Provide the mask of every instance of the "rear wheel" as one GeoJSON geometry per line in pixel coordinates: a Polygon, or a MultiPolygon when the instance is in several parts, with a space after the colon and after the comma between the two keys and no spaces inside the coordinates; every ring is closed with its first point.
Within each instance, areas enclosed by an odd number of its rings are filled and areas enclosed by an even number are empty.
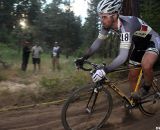
{"type": "Polygon", "coordinates": [[[73,93],[65,103],[62,110],[62,122],[65,129],[66,130],[96,130],[102,126],[109,117],[111,113],[113,104],[112,102],[112,98],[110,92],[106,89],[102,87],[101,89],[93,89],[92,85],[87,87],[81,88],[73,93]]]}
{"type": "Polygon", "coordinates": [[[157,78],[155,78],[153,82],[153,84],[149,94],[145,97],[141,99],[141,102],[139,106],[140,111],[145,115],[150,116],[154,115],[159,109],[160,111],[160,89],[158,85],[159,84],[157,78]]]}

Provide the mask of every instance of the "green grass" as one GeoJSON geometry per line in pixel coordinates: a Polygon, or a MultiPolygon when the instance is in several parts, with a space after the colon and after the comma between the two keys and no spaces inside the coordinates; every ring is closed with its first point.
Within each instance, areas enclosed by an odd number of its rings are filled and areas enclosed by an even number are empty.
{"type": "Polygon", "coordinates": [[[43,102],[56,100],[63,97],[68,93],[74,88],[81,87],[85,84],[89,82],[90,82],[90,78],[89,74],[82,71],[78,71],[75,69],[74,62],[74,58],[70,56],[68,60],[62,54],[60,58],[60,63],[61,69],[59,72],[58,70],[54,71],[53,72],[50,54],[43,53],[41,57],[41,71],[39,72],[33,73],[33,68],[32,59],[30,56],[28,67],[26,72],[21,71],[21,53],[18,53],[18,50],[14,50],[4,45],[0,45],[0,56],[1,54],[3,60],[11,64],[10,68],[6,70],[1,66],[0,69],[1,69],[0,74],[0,81],[8,82],[8,81],[12,83],[13,81],[13,85],[9,83],[12,86],[7,86],[5,90],[1,89],[2,88],[4,88],[4,86],[0,86],[0,98],[0,102],[4,102],[2,106],[15,105],[13,104],[20,105],[29,104],[37,102],[43,102]],[[12,92],[9,88],[10,87],[14,87],[14,83],[20,84],[18,85],[21,86],[27,86],[24,88],[18,88],[16,92],[12,92]],[[37,87],[33,89],[29,88],[26,87],[28,86],[32,86],[32,84],[37,87]]]}
{"type": "MultiPolygon", "coordinates": [[[[20,88],[15,92],[11,92],[9,88],[4,89],[6,90],[1,90],[2,85],[1,87],[0,85],[0,103],[3,102],[2,106],[15,105],[22,105],[35,103],[51,101],[56,100],[63,98],[76,88],[81,87],[91,82],[91,77],[89,73],[90,72],[85,72],[81,70],[78,71],[75,67],[74,62],[75,57],[70,56],[67,60],[62,54],[60,58],[60,63],[61,69],[60,71],[56,70],[57,71],[53,71],[50,54],[43,53],[41,57],[41,71],[39,72],[33,73],[33,70],[32,59],[30,56],[28,67],[26,72],[21,71],[21,53],[18,53],[18,50],[14,50],[4,45],[0,45],[0,54],[4,60],[10,63],[12,67],[6,70],[2,68],[0,68],[1,69],[0,74],[0,81],[5,81],[5,82],[9,81],[17,83],[20,86],[27,86],[24,88],[20,88]],[[31,88],[33,87],[28,87],[30,86],[34,86],[32,90],[31,88]]],[[[90,60],[98,64],[103,62],[107,60],[106,59],[94,58],[90,60]]],[[[108,60],[108,64],[109,62],[111,60],[108,60]]],[[[11,85],[10,87],[15,87],[11,85]]]]}
{"type": "Polygon", "coordinates": [[[8,45],[0,44],[0,53],[1,59],[5,61],[6,62],[14,64],[20,60],[21,59],[21,55],[19,51],[18,53],[18,49],[13,49],[7,46],[8,45]]]}

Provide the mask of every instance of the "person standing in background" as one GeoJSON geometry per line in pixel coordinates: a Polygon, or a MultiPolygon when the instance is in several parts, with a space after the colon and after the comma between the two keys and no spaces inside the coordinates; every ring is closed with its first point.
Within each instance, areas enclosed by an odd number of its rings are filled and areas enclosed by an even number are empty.
{"type": "Polygon", "coordinates": [[[57,69],[60,70],[60,62],[59,64],[60,52],[61,52],[60,47],[58,44],[58,42],[55,42],[52,50],[52,54],[51,57],[52,55],[52,60],[53,70],[57,69]]]}
{"type": "Polygon", "coordinates": [[[31,50],[30,49],[30,43],[27,41],[26,40],[23,44],[22,60],[21,69],[23,71],[26,71],[28,63],[31,50]]]}
{"type": "Polygon", "coordinates": [[[33,71],[35,72],[37,67],[35,66],[38,65],[39,72],[41,68],[41,54],[43,51],[42,47],[38,44],[40,43],[38,43],[34,46],[33,46],[31,50],[32,54],[32,61],[34,66],[34,70],[33,71]]]}

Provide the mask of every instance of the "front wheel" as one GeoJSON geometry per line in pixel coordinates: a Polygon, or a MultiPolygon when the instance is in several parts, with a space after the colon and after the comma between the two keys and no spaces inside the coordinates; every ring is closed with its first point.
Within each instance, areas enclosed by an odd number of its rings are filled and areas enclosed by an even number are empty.
{"type": "Polygon", "coordinates": [[[97,91],[97,89],[94,89],[91,84],[91,86],[81,88],[74,92],[68,99],[65,103],[62,109],[62,113],[61,117],[62,119],[62,123],[65,129],[66,130],[96,130],[102,126],[109,117],[111,113],[113,104],[111,95],[109,91],[103,87],[97,91]]]}

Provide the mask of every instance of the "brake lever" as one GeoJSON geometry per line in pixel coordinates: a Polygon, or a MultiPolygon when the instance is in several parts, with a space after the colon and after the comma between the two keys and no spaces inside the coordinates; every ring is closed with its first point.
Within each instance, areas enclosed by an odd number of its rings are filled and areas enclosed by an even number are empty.
{"type": "Polygon", "coordinates": [[[102,63],[103,66],[106,66],[106,63],[102,63]]]}
{"type": "Polygon", "coordinates": [[[91,70],[90,73],[91,77],[96,71],[95,69],[93,70],[91,70]]]}

